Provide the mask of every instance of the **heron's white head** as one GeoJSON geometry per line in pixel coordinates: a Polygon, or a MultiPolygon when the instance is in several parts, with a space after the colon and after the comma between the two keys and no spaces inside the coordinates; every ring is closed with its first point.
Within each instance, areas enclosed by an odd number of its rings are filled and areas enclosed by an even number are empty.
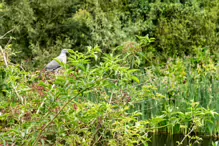
{"type": "Polygon", "coordinates": [[[68,50],[67,49],[63,49],[61,52],[61,54],[68,54],[68,50]]]}

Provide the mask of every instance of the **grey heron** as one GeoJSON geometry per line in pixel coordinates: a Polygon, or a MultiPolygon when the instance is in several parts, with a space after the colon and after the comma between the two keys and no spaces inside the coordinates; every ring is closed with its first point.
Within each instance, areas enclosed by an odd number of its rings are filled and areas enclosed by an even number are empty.
{"type": "Polygon", "coordinates": [[[57,70],[61,69],[61,65],[55,60],[56,59],[65,64],[66,64],[67,60],[67,56],[68,50],[67,49],[63,49],[60,54],[60,55],[46,65],[45,69],[47,70],[45,71],[59,71],[57,70]]]}

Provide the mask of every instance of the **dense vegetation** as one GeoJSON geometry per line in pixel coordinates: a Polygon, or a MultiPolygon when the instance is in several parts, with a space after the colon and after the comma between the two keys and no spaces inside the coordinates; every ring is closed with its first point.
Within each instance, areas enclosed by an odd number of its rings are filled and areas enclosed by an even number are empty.
{"type": "MultiPolygon", "coordinates": [[[[138,145],[142,144],[147,145],[149,140],[148,133],[165,132],[171,134],[182,133],[191,139],[201,140],[197,137],[191,137],[190,133],[198,133],[213,136],[219,132],[218,118],[219,108],[217,104],[219,100],[219,29],[219,0],[113,0],[6,0],[1,0],[0,5],[0,113],[0,144],[9,145],[138,145]],[[70,54],[67,64],[62,64],[64,70],[58,75],[42,71],[46,63],[59,54],[61,49],[69,49],[70,54]]],[[[182,145],[184,139],[177,144],[182,145]]]]}

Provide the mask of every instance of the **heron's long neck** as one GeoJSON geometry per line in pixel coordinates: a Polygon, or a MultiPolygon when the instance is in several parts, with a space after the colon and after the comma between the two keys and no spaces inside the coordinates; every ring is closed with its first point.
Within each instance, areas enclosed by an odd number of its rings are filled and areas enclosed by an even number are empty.
{"type": "Polygon", "coordinates": [[[62,53],[58,56],[62,57],[66,57],[66,54],[64,53],[62,53]]]}
{"type": "Polygon", "coordinates": [[[67,57],[65,53],[61,53],[58,58],[63,62],[66,63],[67,59],[67,57]]]}

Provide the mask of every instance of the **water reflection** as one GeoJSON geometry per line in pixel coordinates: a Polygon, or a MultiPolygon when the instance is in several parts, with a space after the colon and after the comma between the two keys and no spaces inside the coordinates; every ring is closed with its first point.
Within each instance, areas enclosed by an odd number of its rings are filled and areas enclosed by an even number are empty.
{"type": "MultiPolygon", "coordinates": [[[[161,134],[157,134],[155,135],[150,135],[151,137],[151,142],[149,142],[149,146],[177,146],[177,141],[183,141],[181,140],[185,137],[182,135],[177,134],[173,135],[161,134]]],[[[199,145],[198,143],[194,143],[194,140],[192,141],[188,139],[188,138],[184,141],[182,146],[189,146],[189,144],[192,144],[192,146],[212,146],[212,142],[218,141],[215,139],[206,137],[202,137],[202,141],[200,141],[199,145]]]]}

